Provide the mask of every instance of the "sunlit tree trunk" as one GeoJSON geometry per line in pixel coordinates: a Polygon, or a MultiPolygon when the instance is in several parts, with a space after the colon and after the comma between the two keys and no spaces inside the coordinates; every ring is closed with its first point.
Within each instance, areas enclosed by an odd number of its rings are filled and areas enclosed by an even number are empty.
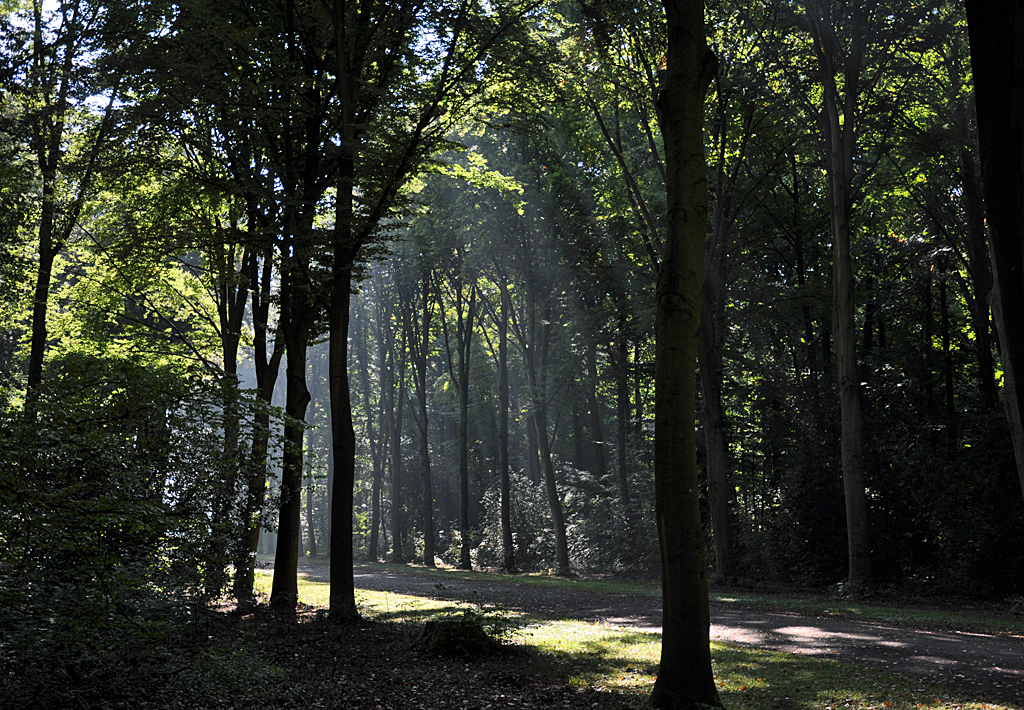
{"type": "Polygon", "coordinates": [[[721,707],[711,665],[709,634],[710,623],[704,539],[700,516],[695,421],[697,339],[699,331],[703,254],[707,216],[706,166],[703,139],[704,99],[718,62],[706,45],[703,2],[665,0],[668,37],[667,65],[659,101],[666,158],[668,229],[663,262],[656,289],[655,424],[655,510],[661,556],[663,587],[663,628],[661,666],[648,704],[654,708],[684,708],[721,707]]]}

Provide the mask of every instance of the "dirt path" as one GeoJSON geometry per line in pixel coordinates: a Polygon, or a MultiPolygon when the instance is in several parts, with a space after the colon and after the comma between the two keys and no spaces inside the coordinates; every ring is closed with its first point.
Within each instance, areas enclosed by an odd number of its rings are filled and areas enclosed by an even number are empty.
{"type": "MultiPolygon", "coordinates": [[[[988,700],[1024,706],[1024,638],[953,631],[922,630],[867,621],[774,612],[712,604],[711,639],[794,653],[815,656],[889,670],[978,693],[988,700]]],[[[661,619],[660,600],[650,596],[588,592],[524,583],[488,581],[449,580],[439,590],[437,579],[366,565],[355,570],[356,588],[446,599],[497,603],[544,617],[599,621],[643,630],[660,631],[661,619]]],[[[327,567],[311,567],[301,570],[309,578],[327,581],[327,567]]]]}

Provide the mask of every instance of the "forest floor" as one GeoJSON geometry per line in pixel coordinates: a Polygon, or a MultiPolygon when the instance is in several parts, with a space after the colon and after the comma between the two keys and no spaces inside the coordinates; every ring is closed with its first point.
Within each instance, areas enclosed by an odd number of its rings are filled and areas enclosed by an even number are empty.
{"type": "MultiPolygon", "coordinates": [[[[901,599],[898,604],[924,606],[951,613],[924,628],[888,621],[860,620],[844,615],[771,610],[771,594],[754,604],[729,598],[729,589],[718,587],[711,608],[711,639],[882,669],[969,692],[973,696],[1024,708],[1024,636],[1014,632],[986,633],[957,629],[955,619],[967,609],[963,602],[901,599]]],[[[321,697],[325,671],[340,677],[327,685],[340,689],[336,704],[323,697],[323,707],[368,708],[482,708],[515,707],[562,708],[620,707],[621,700],[588,688],[569,688],[545,671],[543,659],[520,655],[475,659],[430,659],[408,651],[414,631],[401,625],[365,624],[357,630],[337,631],[346,637],[334,651],[323,637],[312,650],[298,637],[288,635],[286,653],[315,655],[309,680],[322,689],[312,695],[321,697]],[[323,663],[325,653],[343,659],[341,664],[323,663]],[[357,700],[362,683],[366,687],[365,703],[357,700]],[[430,690],[444,687],[440,696],[430,690]],[[381,693],[381,683],[391,688],[381,693]]],[[[399,565],[362,564],[354,570],[357,589],[498,606],[546,619],[574,619],[646,631],[661,631],[660,597],[651,594],[650,585],[636,593],[613,593],[561,584],[539,584],[506,576],[457,573],[447,574],[399,565]]],[[[304,564],[299,572],[308,580],[328,582],[328,566],[304,564]]]]}

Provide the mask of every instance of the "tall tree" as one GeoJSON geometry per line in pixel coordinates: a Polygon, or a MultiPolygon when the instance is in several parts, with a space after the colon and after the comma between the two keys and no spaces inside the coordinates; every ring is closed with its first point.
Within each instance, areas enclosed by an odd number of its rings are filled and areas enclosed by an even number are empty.
{"type": "Polygon", "coordinates": [[[822,107],[820,118],[823,135],[822,149],[829,182],[829,209],[832,227],[833,253],[833,317],[841,406],[842,428],[841,448],[848,547],[849,581],[852,585],[869,586],[872,580],[863,444],[863,419],[861,401],[861,381],[858,369],[853,270],[850,246],[852,229],[850,221],[854,197],[854,157],[861,107],[858,101],[870,10],[861,3],[851,3],[848,16],[830,0],[807,2],[806,11],[822,88],[822,107]],[[849,45],[840,41],[837,26],[842,20],[848,23],[849,45]]]}
{"type": "Polygon", "coordinates": [[[978,0],[967,0],[966,4],[971,50],[971,58],[977,101],[978,126],[983,181],[995,282],[994,313],[999,335],[1004,376],[1004,401],[1010,426],[1022,492],[1024,487],[1024,375],[1024,320],[1020,316],[1024,295],[1024,104],[1024,10],[1013,0],[994,0],[982,3],[978,0]]]}
{"type": "Polygon", "coordinates": [[[123,72],[114,53],[103,53],[104,32],[110,33],[112,28],[105,25],[109,15],[117,16],[116,8],[105,14],[101,5],[83,1],[62,1],[52,8],[44,6],[43,0],[34,0],[27,18],[30,28],[26,59],[17,89],[28,107],[28,138],[39,175],[37,238],[39,259],[36,270],[31,323],[25,413],[33,420],[42,378],[47,339],[47,317],[54,261],[74,235],[93,188],[104,152],[113,131],[116,112],[121,100],[123,72]],[[88,101],[92,96],[101,96],[102,107],[97,113],[88,101]]]}
{"type": "Polygon", "coordinates": [[[428,567],[435,567],[434,507],[429,439],[429,426],[427,396],[428,362],[432,344],[432,325],[434,305],[434,291],[431,272],[421,263],[418,303],[409,299],[406,321],[413,374],[413,382],[417,400],[413,413],[418,432],[421,485],[421,508],[424,541],[423,562],[428,567]],[[412,311],[418,307],[419,317],[412,311]]]}
{"type": "Polygon", "coordinates": [[[338,518],[332,522],[332,568],[331,611],[341,617],[356,616],[352,570],[352,487],[354,483],[355,436],[351,421],[347,360],[348,322],[353,273],[358,260],[381,235],[380,225],[398,206],[400,190],[447,135],[454,122],[466,114],[485,88],[511,68],[492,58],[506,46],[501,40],[515,31],[532,4],[502,3],[485,10],[471,2],[433,3],[418,0],[355,2],[348,0],[332,0],[333,43],[332,50],[338,100],[333,120],[340,147],[337,163],[330,308],[332,422],[337,480],[332,508],[338,518]],[[436,42],[420,43],[424,37],[439,38],[436,42]]]}
{"type": "Polygon", "coordinates": [[[717,68],[717,60],[706,44],[703,1],[665,0],[668,47],[662,90],[658,100],[665,151],[668,230],[656,294],[655,421],[655,509],[661,555],[664,621],[660,671],[648,703],[655,708],[684,708],[721,707],[711,663],[709,631],[710,625],[705,549],[699,505],[695,421],[695,373],[700,314],[704,243],[707,220],[707,193],[703,133],[705,95],[717,68]]]}
{"type": "MultiPolygon", "coordinates": [[[[448,372],[458,397],[459,507],[460,550],[459,569],[472,569],[470,553],[471,549],[469,483],[469,386],[470,362],[476,314],[477,280],[475,270],[466,262],[469,254],[468,245],[455,243],[444,257],[449,263],[445,282],[455,318],[455,339],[456,359],[451,357],[451,340],[446,316],[442,318],[448,372]]],[[[455,235],[457,241],[463,235],[455,235]]]]}

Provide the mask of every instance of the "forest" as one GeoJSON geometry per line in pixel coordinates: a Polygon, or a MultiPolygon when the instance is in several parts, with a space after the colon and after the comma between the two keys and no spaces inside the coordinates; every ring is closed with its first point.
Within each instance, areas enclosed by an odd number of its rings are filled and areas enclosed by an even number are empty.
{"type": "MultiPolygon", "coordinates": [[[[601,574],[665,580],[666,608],[707,605],[707,580],[809,587],[857,597],[895,589],[1000,601],[1024,596],[1024,495],[1013,445],[1024,442],[1011,365],[1024,356],[1019,143],[999,143],[995,115],[1021,93],[1012,1],[979,10],[956,0],[354,0],[7,0],[0,3],[0,661],[0,684],[11,701],[31,707],[55,667],[72,695],[117,642],[150,670],[170,662],[162,652],[213,604],[296,612],[300,564],[330,560],[330,618],[358,619],[351,567],[362,560],[567,576],[601,574]],[[259,564],[274,566],[269,599],[256,584],[259,564]],[[1016,188],[999,178],[997,161],[1016,161],[1016,188]]],[[[241,659],[208,659],[258,686],[241,659]]],[[[663,657],[657,708],[674,691],[663,657]]]]}

